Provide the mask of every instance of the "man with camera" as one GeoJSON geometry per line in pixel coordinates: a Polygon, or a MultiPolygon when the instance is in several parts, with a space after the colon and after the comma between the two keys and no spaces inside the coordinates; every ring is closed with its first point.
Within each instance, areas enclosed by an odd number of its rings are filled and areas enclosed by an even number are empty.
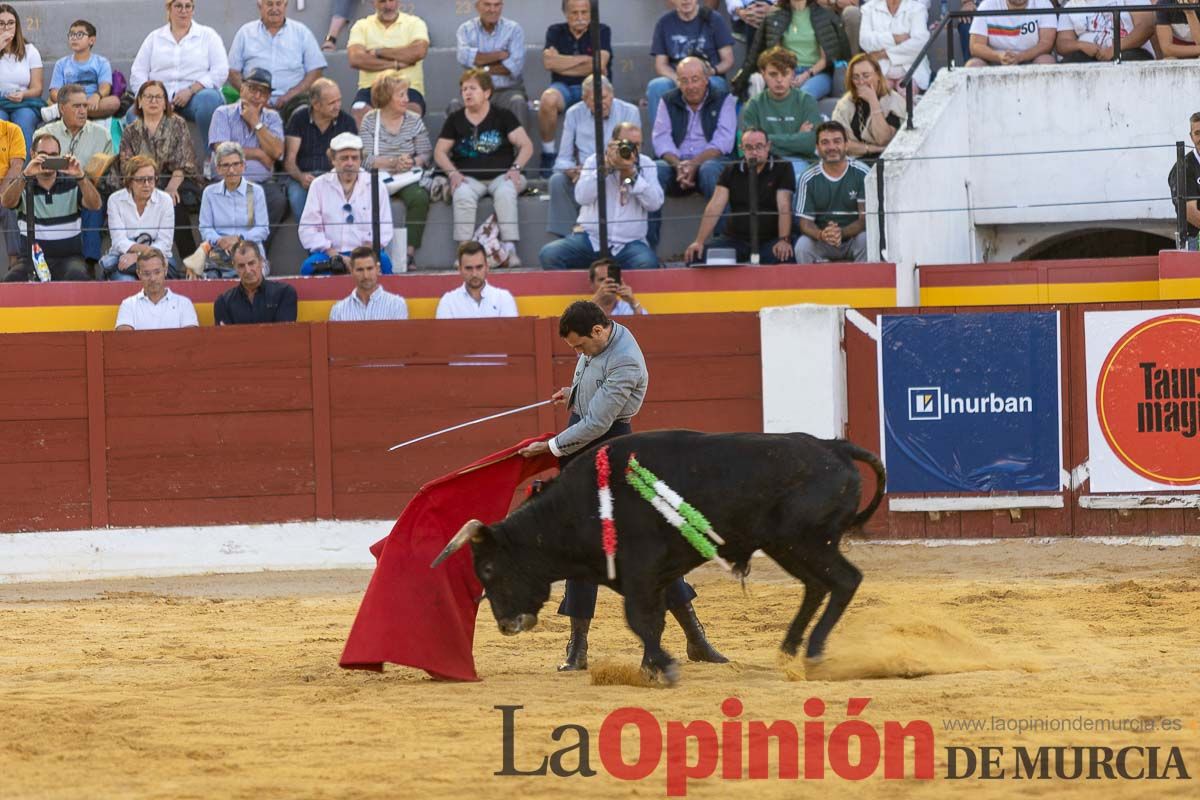
{"type": "MultiPolygon", "coordinates": [[[[550,197],[547,218],[547,231],[560,238],[570,235],[580,210],[574,196],[574,190],[583,162],[596,151],[593,77],[589,74],[582,83],[582,102],[572,105],[565,113],[560,147],[549,182],[550,197]]],[[[610,80],[602,77],[601,110],[603,141],[607,141],[616,125],[626,121],[640,126],[640,113],[637,106],[615,97],[610,80]]]]}
{"type": "MultiPolygon", "coordinates": [[[[372,244],[372,202],[370,173],[363,170],[363,141],[356,133],[341,133],[332,139],[329,156],[334,170],[316,178],[311,185],[298,229],[301,244],[311,253],[301,267],[301,274],[348,274],[349,265],[346,259],[356,247],[372,244]]],[[[380,247],[385,249],[393,237],[393,224],[389,197],[386,188],[379,184],[380,247]]],[[[392,264],[385,250],[380,252],[379,259],[384,274],[392,274],[392,264]]]]}
{"type": "Polygon", "coordinates": [[[73,281],[91,279],[82,251],[81,209],[97,210],[102,207],[101,196],[95,185],[84,173],[79,161],[72,155],[62,156],[60,143],[51,133],[41,133],[34,137],[31,160],[23,172],[24,179],[8,183],[0,197],[0,202],[7,208],[18,208],[18,226],[20,233],[20,260],[11,266],[5,281],[27,281],[33,279],[36,268],[30,253],[33,242],[42,248],[51,279],[73,281]],[[28,200],[33,197],[34,242],[30,241],[28,227],[28,200]],[[26,188],[31,180],[34,184],[32,193],[27,193],[26,188]]]}
{"type": "MultiPolygon", "coordinates": [[[[641,153],[641,128],[627,121],[614,127],[613,135],[604,152],[608,242],[614,262],[625,269],[652,269],[658,266],[657,256],[647,242],[648,214],[661,208],[665,196],[656,176],[654,160],[641,153]]],[[[583,230],[544,246],[539,254],[544,269],[582,269],[600,256],[598,180],[597,158],[594,154],[585,160],[574,192],[581,209],[578,221],[583,230]]]]}
{"type": "Polygon", "coordinates": [[[599,258],[589,266],[589,280],[593,293],[591,301],[600,307],[609,317],[620,316],[644,315],[649,313],[635,296],[632,287],[623,281],[620,267],[610,258],[599,258]]]}

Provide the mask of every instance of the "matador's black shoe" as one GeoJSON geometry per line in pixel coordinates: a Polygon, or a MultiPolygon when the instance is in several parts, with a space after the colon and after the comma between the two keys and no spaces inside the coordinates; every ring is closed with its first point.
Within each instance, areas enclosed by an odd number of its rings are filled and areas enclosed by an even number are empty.
{"type": "Polygon", "coordinates": [[[557,671],[584,671],[588,669],[588,663],[587,659],[588,647],[587,637],[591,622],[590,618],[581,618],[571,617],[571,635],[566,648],[566,660],[557,667],[557,671]]]}
{"type": "Polygon", "coordinates": [[[728,663],[729,660],[713,647],[706,637],[705,631],[699,620],[692,604],[689,603],[683,607],[671,609],[672,614],[681,626],[687,638],[687,646],[686,651],[689,660],[695,662],[722,663],[728,663]]]}

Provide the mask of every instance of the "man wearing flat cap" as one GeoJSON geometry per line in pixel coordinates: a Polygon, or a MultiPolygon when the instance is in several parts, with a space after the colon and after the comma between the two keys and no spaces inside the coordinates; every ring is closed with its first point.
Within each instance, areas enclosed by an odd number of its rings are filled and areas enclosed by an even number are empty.
{"type": "Polygon", "coordinates": [[[282,119],[278,112],[268,107],[272,90],[272,74],[267,70],[257,66],[243,76],[240,101],[222,106],[215,111],[210,124],[208,140],[214,153],[220,142],[233,141],[244,149],[246,160],[244,177],[262,187],[265,193],[270,227],[267,242],[269,243],[286,213],[287,207],[286,191],[283,184],[275,175],[276,164],[284,155],[284,131],[282,119]]]}
{"type": "MultiPolygon", "coordinates": [[[[372,245],[372,198],[369,173],[363,170],[363,141],[357,134],[341,133],[331,140],[329,159],[333,166],[331,171],[317,177],[310,186],[306,203],[300,222],[298,232],[301,243],[310,254],[301,268],[301,275],[348,273],[349,255],[355,248],[372,245]]],[[[392,215],[387,188],[379,183],[380,241],[381,252],[377,255],[383,274],[392,274],[392,264],[385,249],[393,237],[392,215]]]]}

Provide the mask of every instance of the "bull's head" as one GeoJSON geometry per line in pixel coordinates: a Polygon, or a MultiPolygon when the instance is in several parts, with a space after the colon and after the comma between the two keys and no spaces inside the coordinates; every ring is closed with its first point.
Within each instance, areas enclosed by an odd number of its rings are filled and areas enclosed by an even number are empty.
{"type": "Polygon", "coordinates": [[[550,584],[532,577],[512,549],[502,545],[492,530],[478,520],[471,520],[455,535],[432,563],[431,568],[436,567],[465,544],[470,543],[477,577],[483,585],[501,633],[511,635],[532,629],[537,623],[537,615],[549,596],[550,584]]]}

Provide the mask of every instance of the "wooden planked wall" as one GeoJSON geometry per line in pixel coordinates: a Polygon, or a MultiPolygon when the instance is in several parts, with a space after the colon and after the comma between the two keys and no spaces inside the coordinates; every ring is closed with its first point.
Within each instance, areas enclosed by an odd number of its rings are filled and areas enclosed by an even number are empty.
{"type": "MultiPolygon", "coordinates": [[[[557,336],[556,319],[453,321],[418,320],[394,323],[302,324],[127,333],[9,334],[0,348],[0,378],[7,400],[0,412],[0,531],[56,530],[104,527],[248,523],[323,518],[394,518],[423,483],[521,439],[565,426],[565,410],[546,407],[464,430],[390,454],[387,446],[460,422],[544,399],[570,380],[576,357],[557,336]]],[[[762,430],[759,322],[754,312],[640,317],[629,321],[650,363],[651,388],[636,429],[687,427],[713,431],[762,430]]]]}

